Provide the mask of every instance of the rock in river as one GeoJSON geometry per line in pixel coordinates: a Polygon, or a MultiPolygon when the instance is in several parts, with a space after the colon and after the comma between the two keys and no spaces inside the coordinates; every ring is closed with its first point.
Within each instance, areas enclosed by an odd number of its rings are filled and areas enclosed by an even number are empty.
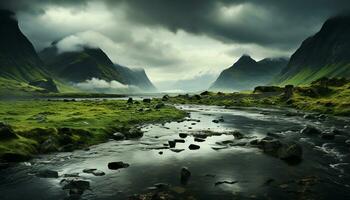
{"type": "Polygon", "coordinates": [[[303,151],[301,145],[296,143],[291,143],[289,144],[283,144],[281,148],[279,149],[278,156],[280,159],[288,161],[299,161],[302,159],[302,155],[303,151]]]}
{"type": "Polygon", "coordinates": [[[191,144],[189,146],[190,151],[191,150],[196,150],[200,149],[200,146],[199,145],[191,144]]]}
{"type": "Polygon", "coordinates": [[[125,135],[119,132],[115,133],[114,133],[112,138],[115,140],[124,140],[125,139],[125,135]]]}
{"type": "Polygon", "coordinates": [[[301,134],[310,135],[317,135],[321,134],[321,131],[318,129],[314,127],[310,126],[307,126],[303,128],[300,132],[301,134]]]}
{"type": "Polygon", "coordinates": [[[117,162],[112,162],[108,163],[108,168],[112,170],[117,170],[122,168],[126,168],[130,166],[128,163],[125,163],[121,161],[117,162]]]}
{"type": "Polygon", "coordinates": [[[40,170],[42,171],[38,171],[36,174],[36,176],[43,178],[58,178],[59,176],[58,177],[58,173],[57,171],[49,170],[40,170]]]}
{"type": "Polygon", "coordinates": [[[174,141],[168,141],[169,147],[171,148],[175,148],[176,144],[176,142],[174,141]]]}
{"type": "Polygon", "coordinates": [[[191,176],[191,172],[187,169],[189,168],[183,167],[181,170],[180,175],[180,179],[182,184],[187,184],[191,176]]]}
{"type": "Polygon", "coordinates": [[[185,138],[189,135],[186,133],[179,133],[179,137],[181,138],[185,138]]]}

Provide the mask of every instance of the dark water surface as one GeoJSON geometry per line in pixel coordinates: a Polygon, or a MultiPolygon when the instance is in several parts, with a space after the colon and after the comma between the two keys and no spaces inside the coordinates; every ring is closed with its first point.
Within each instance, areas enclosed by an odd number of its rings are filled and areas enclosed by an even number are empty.
{"type": "Polygon", "coordinates": [[[317,137],[311,138],[302,136],[298,131],[308,124],[324,130],[334,127],[345,132],[349,132],[349,119],[331,118],[321,121],[304,119],[302,115],[292,116],[286,116],[286,110],[252,109],[223,109],[219,107],[205,106],[179,106],[183,109],[189,110],[190,115],[189,119],[200,120],[198,123],[192,120],[168,123],[163,125],[149,125],[144,127],[145,134],[143,138],[135,140],[113,141],[91,147],[89,151],[79,150],[73,152],[44,155],[25,163],[21,163],[14,167],[0,171],[0,200],[41,199],[65,199],[68,195],[59,182],[63,179],[63,174],[74,173],[79,173],[81,179],[89,181],[91,189],[84,192],[81,199],[127,199],[130,195],[148,192],[150,187],[158,183],[164,183],[169,184],[170,189],[178,194],[179,198],[192,196],[196,199],[323,199],[350,199],[350,165],[349,146],[344,142],[350,138],[348,134],[339,135],[333,140],[325,140],[317,137]],[[185,138],[186,143],[176,143],[176,149],[186,149],[178,154],[168,149],[156,149],[171,140],[179,138],[178,134],[202,131],[203,130],[221,132],[237,130],[246,136],[265,137],[268,132],[275,133],[280,133],[291,140],[298,141],[303,147],[303,161],[296,165],[290,165],[279,159],[265,154],[256,148],[245,146],[223,146],[215,143],[226,140],[234,140],[233,135],[224,135],[208,137],[204,142],[194,142],[192,136],[185,138]],[[57,170],[60,174],[60,178],[39,178],[32,174],[43,169],[57,170]],[[187,185],[181,185],[180,180],[180,169],[185,166],[190,170],[192,175],[187,185]],[[121,161],[131,164],[128,168],[117,170],[109,170],[107,164],[113,161],[121,161]],[[106,176],[96,176],[81,172],[87,168],[96,168],[105,172],[106,176]],[[200,150],[188,150],[190,144],[200,145],[200,150]],[[214,184],[219,181],[234,181],[234,184],[214,184]],[[225,122],[215,123],[211,121],[222,117],[225,122]]]}

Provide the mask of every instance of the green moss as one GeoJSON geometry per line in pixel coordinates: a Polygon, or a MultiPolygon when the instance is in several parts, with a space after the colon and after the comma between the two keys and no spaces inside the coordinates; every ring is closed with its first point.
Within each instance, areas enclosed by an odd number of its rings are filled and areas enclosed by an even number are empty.
{"type": "Polygon", "coordinates": [[[187,114],[171,106],[166,106],[158,110],[154,109],[158,102],[155,100],[151,103],[128,104],[123,100],[93,101],[84,100],[86,101],[67,102],[59,101],[27,100],[21,101],[0,101],[0,120],[11,125],[16,133],[20,135],[19,139],[13,139],[10,141],[0,141],[0,156],[13,151],[24,155],[28,155],[32,154],[39,144],[50,138],[54,140],[58,147],[66,145],[73,145],[78,148],[105,141],[116,131],[123,130],[127,130],[134,126],[142,123],[161,122],[183,118],[187,114]]]}

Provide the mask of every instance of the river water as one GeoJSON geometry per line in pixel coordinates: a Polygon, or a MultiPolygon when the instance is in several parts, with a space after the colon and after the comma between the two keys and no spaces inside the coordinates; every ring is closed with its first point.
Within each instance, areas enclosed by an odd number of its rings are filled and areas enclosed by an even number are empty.
{"type": "Polygon", "coordinates": [[[93,146],[88,150],[78,150],[73,152],[42,155],[30,161],[0,171],[0,200],[41,199],[69,199],[68,191],[62,189],[62,182],[64,174],[79,173],[79,179],[89,181],[91,187],[82,194],[81,199],[101,199],[106,200],[125,199],[134,194],[147,193],[154,189],[154,185],[161,183],[168,186],[169,190],[179,199],[334,199],[350,199],[350,164],[349,147],[345,142],[349,137],[349,118],[329,118],[321,121],[304,119],[302,115],[285,115],[291,112],[286,110],[262,109],[253,108],[247,109],[225,109],[214,106],[196,106],[186,105],[177,107],[188,111],[191,115],[184,121],[149,125],[142,127],[145,132],[144,137],[135,140],[113,141],[93,146]],[[175,149],[185,149],[180,152],[175,152],[170,149],[165,149],[163,144],[167,144],[169,140],[179,139],[179,133],[198,133],[206,130],[221,132],[238,131],[250,138],[260,138],[265,137],[267,133],[278,133],[281,137],[301,143],[303,150],[303,159],[299,164],[291,165],[277,158],[265,154],[260,150],[251,146],[231,145],[226,145],[219,142],[236,139],[230,134],[207,137],[204,142],[195,142],[193,136],[185,137],[185,143],[177,143],[175,149]],[[312,125],[324,130],[330,129],[335,127],[343,132],[333,140],[325,140],[318,137],[311,137],[303,136],[298,132],[306,125],[312,125]],[[33,174],[44,169],[59,171],[60,178],[39,178],[33,174]],[[128,168],[117,170],[108,169],[107,164],[114,161],[121,161],[131,164],[128,168]],[[185,185],[180,182],[180,170],[186,166],[191,173],[190,181],[185,185]],[[95,176],[81,171],[89,168],[95,168],[104,172],[105,176],[95,176]],[[189,150],[189,144],[196,144],[201,147],[197,150],[189,150]],[[216,119],[225,119],[218,123],[211,122],[216,119]]]}

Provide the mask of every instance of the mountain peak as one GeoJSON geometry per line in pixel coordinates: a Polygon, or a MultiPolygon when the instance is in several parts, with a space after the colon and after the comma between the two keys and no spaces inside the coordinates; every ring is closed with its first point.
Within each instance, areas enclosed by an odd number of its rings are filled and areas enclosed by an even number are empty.
{"type": "Polygon", "coordinates": [[[250,55],[245,54],[241,56],[235,64],[236,65],[247,65],[254,64],[257,62],[249,56],[250,55]]]}

